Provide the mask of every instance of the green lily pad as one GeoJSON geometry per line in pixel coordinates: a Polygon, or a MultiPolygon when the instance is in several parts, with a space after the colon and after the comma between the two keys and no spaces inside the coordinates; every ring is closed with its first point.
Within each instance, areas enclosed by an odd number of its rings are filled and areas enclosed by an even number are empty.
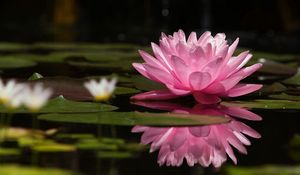
{"type": "Polygon", "coordinates": [[[100,113],[74,114],[46,114],[38,116],[38,119],[43,120],[55,122],[77,123],[88,124],[99,124],[122,125],[128,126],[141,125],[166,126],[180,126],[193,125],[193,126],[214,124],[225,123],[230,121],[230,119],[219,116],[197,115],[172,114],[170,113],[151,113],[129,112],[102,112],[100,113]]]}
{"type": "Polygon", "coordinates": [[[283,92],[287,90],[287,86],[286,88],[283,84],[276,82],[270,85],[264,85],[258,92],[258,94],[263,95],[277,93],[283,92]]]}
{"type": "Polygon", "coordinates": [[[121,87],[116,87],[114,94],[118,95],[131,94],[139,93],[140,91],[141,90],[133,89],[135,88],[121,87]]]}
{"type": "Polygon", "coordinates": [[[136,153],[135,153],[128,151],[101,151],[97,152],[97,158],[105,159],[109,158],[107,159],[124,159],[133,158],[137,156],[136,153]]]}
{"type": "Polygon", "coordinates": [[[283,81],[283,83],[291,85],[295,85],[299,86],[300,84],[300,68],[299,68],[297,73],[293,76],[283,81]]]}
{"type": "Polygon", "coordinates": [[[300,175],[300,166],[292,166],[274,165],[265,165],[267,166],[243,167],[237,167],[230,166],[226,168],[227,173],[231,175],[300,175]]]}
{"type": "Polygon", "coordinates": [[[59,50],[101,50],[136,50],[140,47],[139,46],[131,44],[104,44],[86,43],[35,43],[33,46],[34,48],[39,49],[59,50]]]}
{"type": "Polygon", "coordinates": [[[134,85],[137,89],[147,91],[163,89],[167,89],[166,88],[165,86],[161,84],[148,79],[142,76],[138,75],[133,75],[130,80],[134,85]]]}
{"type": "Polygon", "coordinates": [[[83,139],[79,141],[79,142],[75,144],[76,148],[80,150],[116,150],[118,149],[118,145],[110,143],[106,143],[99,140],[95,138],[91,139],[83,139]]]}
{"type": "Polygon", "coordinates": [[[22,51],[27,50],[29,47],[29,45],[17,43],[9,43],[1,42],[0,45],[0,51],[4,51],[8,52],[7,51],[11,52],[22,51]]]}
{"type": "Polygon", "coordinates": [[[19,149],[13,148],[6,148],[0,147],[0,157],[7,156],[16,156],[21,154],[21,151],[19,149]]]}
{"type": "Polygon", "coordinates": [[[296,101],[300,101],[300,96],[285,94],[287,93],[280,93],[282,94],[277,94],[271,95],[268,97],[275,99],[289,100],[296,101]]]}
{"type": "Polygon", "coordinates": [[[227,106],[235,106],[249,108],[268,109],[300,109],[300,102],[295,101],[281,100],[269,100],[266,99],[262,100],[244,101],[243,101],[221,102],[222,105],[227,106]]]}
{"type": "Polygon", "coordinates": [[[0,56],[0,69],[10,69],[23,68],[32,67],[36,65],[36,62],[29,60],[27,60],[19,58],[8,56],[0,56]]]}
{"type": "Polygon", "coordinates": [[[294,75],[297,71],[297,69],[293,67],[274,61],[263,58],[262,58],[258,60],[260,61],[259,62],[263,64],[263,67],[261,69],[257,70],[262,73],[274,74],[282,76],[287,75],[294,75]]]}
{"type": "Polygon", "coordinates": [[[1,164],[0,169],[0,174],[7,175],[73,175],[78,174],[66,170],[62,170],[53,168],[43,168],[33,167],[31,166],[29,167],[12,164],[1,164]]]}
{"type": "Polygon", "coordinates": [[[300,162],[300,136],[299,134],[295,134],[289,143],[289,154],[291,157],[292,158],[297,161],[300,162]]]}
{"type": "MultiPolygon", "coordinates": [[[[99,103],[87,102],[80,102],[67,100],[63,98],[59,97],[58,97],[49,101],[47,105],[41,109],[38,113],[87,113],[92,112],[111,111],[117,109],[117,107],[111,105],[99,103]]],[[[31,112],[23,108],[17,109],[13,111],[7,110],[4,106],[0,106],[0,112],[5,113],[5,112],[16,113],[29,113],[31,112]]]]}

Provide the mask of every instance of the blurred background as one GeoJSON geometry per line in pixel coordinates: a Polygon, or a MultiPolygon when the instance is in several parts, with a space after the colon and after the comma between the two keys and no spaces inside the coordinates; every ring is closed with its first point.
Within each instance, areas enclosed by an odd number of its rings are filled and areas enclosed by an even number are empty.
{"type": "Polygon", "coordinates": [[[241,1],[219,0],[172,0],[132,0],[128,1],[106,0],[28,0],[24,1],[16,0],[1,0],[0,5],[0,41],[19,42],[31,43],[41,41],[70,42],[99,42],[114,43],[127,42],[148,45],[150,41],[156,42],[161,31],[171,34],[181,28],[186,32],[197,31],[200,35],[204,30],[209,30],[215,33],[224,31],[231,40],[238,36],[241,38],[241,46],[250,47],[260,50],[270,51],[279,53],[286,52],[298,52],[300,45],[300,16],[299,12],[300,2],[295,0],[263,0],[241,1]]]}

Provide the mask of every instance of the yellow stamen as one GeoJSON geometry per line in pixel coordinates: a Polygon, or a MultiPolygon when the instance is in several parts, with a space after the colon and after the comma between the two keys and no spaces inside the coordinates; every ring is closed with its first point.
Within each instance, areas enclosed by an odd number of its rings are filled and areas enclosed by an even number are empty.
{"type": "Polygon", "coordinates": [[[100,94],[95,96],[95,101],[107,101],[111,96],[111,94],[107,93],[105,94],[100,94]]]}

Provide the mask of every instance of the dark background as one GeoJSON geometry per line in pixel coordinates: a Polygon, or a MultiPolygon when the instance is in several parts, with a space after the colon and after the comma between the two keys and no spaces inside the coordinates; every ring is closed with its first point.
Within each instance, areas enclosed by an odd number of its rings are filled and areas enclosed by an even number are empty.
{"type": "Polygon", "coordinates": [[[187,33],[193,31],[197,31],[199,35],[205,30],[209,30],[214,33],[221,32],[225,32],[230,40],[238,36],[241,37],[241,46],[251,47],[256,49],[277,52],[299,52],[300,44],[300,16],[299,12],[300,2],[296,0],[244,0],[246,1],[226,0],[111,0],[0,0],[0,41],[21,42],[30,43],[40,41],[73,42],[77,41],[86,42],[128,42],[148,45],[150,41],[157,41],[161,31],[171,34],[179,29],[183,29],[187,33]]]}

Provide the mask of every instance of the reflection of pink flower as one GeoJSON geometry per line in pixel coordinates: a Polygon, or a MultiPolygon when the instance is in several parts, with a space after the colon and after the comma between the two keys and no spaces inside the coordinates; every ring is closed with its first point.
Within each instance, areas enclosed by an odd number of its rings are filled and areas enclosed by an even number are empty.
{"type": "Polygon", "coordinates": [[[195,32],[191,33],[187,40],[183,31],[180,30],[171,36],[167,36],[162,34],[159,45],[152,43],[152,48],[155,58],[142,50],[140,53],[145,62],[141,64],[137,63],[133,63],[134,68],[144,76],[151,80],[164,84],[168,88],[165,90],[156,90],[136,95],[131,98],[135,100],[144,100],[169,99],[192,94],[199,103],[206,104],[211,104],[219,102],[221,97],[234,97],[244,95],[260,89],[262,85],[254,84],[243,84],[238,82],[250,75],[262,66],[260,63],[255,64],[246,68],[242,68],[250,59],[253,56],[247,51],[243,52],[237,56],[232,56],[238,44],[238,39],[230,46],[228,45],[224,34],[219,33],[213,37],[210,32],[205,32],[198,40],[195,32]]]}
{"type": "Polygon", "coordinates": [[[213,106],[208,107],[201,105],[197,105],[192,109],[179,108],[175,109],[173,104],[169,106],[165,104],[148,104],[144,103],[141,105],[159,109],[167,109],[177,113],[212,115],[220,115],[232,118],[231,122],[223,124],[203,126],[183,127],[158,127],[136,126],[132,129],[132,132],[143,132],[141,139],[142,144],[151,144],[150,153],[159,149],[158,162],[161,165],[165,164],[168,166],[180,166],[183,162],[185,158],[189,166],[192,166],[199,163],[201,165],[205,167],[209,166],[211,164],[215,167],[220,167],[227,159],[227,155],[231,158],[236,165],[237,161],[233,151],[232,146],[245,155],[247,151],[244,145],[251,145],[250,141],[244,136],[247,135],[254,138],[260,138],[260,134],[248,126],[241,122],[234,119],[229,116],[238,117],[251,120],[260,120],[261,118],[257,115],[245,109],[235,107],[213,106]]]}

